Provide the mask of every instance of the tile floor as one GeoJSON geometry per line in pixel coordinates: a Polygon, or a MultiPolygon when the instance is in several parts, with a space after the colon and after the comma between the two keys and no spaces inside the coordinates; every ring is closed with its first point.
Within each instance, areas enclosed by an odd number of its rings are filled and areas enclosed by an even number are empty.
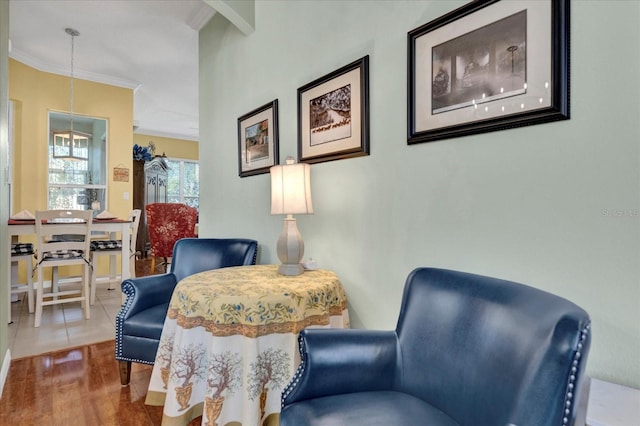
{"type": "Polygon", "coordinates": [[[112,283],[113,290],[107,290],[108,284],[103,282],[97,287],[95,304],[91,306],[90,319],[85,320],[80,302],[74,302],[43,307],[42,319],[40,328],[34,328],[34,314],[29,314],[26,294],[19,294],[19,301],[11,303],[11,312],[13,323],[8,325],[8,343],[12,359],[20,358],[71,347],[115,339],[115,319],[122,303],[122,296],[119,283],[112,283]]]}

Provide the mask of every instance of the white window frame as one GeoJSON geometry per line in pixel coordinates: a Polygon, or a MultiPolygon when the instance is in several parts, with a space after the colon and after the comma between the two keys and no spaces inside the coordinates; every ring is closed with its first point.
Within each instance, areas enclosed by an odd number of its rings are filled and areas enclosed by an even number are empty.
{"type": "MultiPolygon", "coordinates": [[[[105,121],[104,161],[103,168],[105,172],[105,184],[77,184],[55,183],[50,183],[50,174],[49,165],[52,154],[50,151],[49,142],[49,138],[51,134],[51,113],[64,114],[70,114],[67,112],[49,110],[47,116],[47,187],[47,208],[50,209],[55,208],[55,206],[51,206],[50,191],[52,187],[64,189],[64,188],[83,189],[96,189],[104,191],[104,202],[97,206],[96,213],[108,209],[108,165],[109,121],[107,118],[94,116],[87,116],[87,118],[105,121]]],[[[74,118],[79,115],[74,114],[74,118]]],[[[88,206],[89,210],[93,206],[88,206]]]]}

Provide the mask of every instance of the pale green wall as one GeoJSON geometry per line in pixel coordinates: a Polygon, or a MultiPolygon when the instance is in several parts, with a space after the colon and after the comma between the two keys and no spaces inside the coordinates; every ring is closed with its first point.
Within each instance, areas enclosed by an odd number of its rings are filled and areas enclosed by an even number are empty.
{"type": "Polygon", "coordinates": [[[465,3],[460,1],[271,1],[256,1],[255,32],[247,37],[217,14],[200,34],[200,155],[202,180],[200,234],[208,237],[241,236],[260,240],[260,263],[278,263],[274,248],[283,218],[270,215],[269,174],[238,178],[236,118],[278,97],[280,112],[280,159],[296,154],[297,88],[365,55],[370,55],[371,103],[371,156],[312,165],[312,181],[315,215],[297,217],[308,253],[321,267],[337,271],[350,297],[350,313],[353,327],[392,329],[395,325],[405,278],[415,266],[437,266],[521,281],[568,298],[589,311],[593,321],[593,343],[588,365],[589,375],[640,388],[640,106],[640,33],[638,29],[640,3],[636,1],[571,1],[571,120],[412,146],[406,145],[406,102],[407,32],[465,3]]]}

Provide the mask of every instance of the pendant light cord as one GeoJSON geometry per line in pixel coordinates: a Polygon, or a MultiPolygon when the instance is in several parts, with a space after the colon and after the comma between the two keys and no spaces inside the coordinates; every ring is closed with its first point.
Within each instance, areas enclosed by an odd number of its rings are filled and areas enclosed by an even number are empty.
{"type": "Polygon", "coordinates": [[[71,35],[71,56],[70,79],[70,128],[73,133],[74,130],[73,122],[74,112],[74,38],[80,34],[77,30],[70,28],[66,28],[65,31],[67,34],[71,35]]]}

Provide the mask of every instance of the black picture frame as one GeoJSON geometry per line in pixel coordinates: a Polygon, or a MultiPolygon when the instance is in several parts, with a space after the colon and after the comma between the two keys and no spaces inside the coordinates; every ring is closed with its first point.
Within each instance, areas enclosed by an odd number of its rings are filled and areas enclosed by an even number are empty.
{"type": "Polygon", "coordinates": [[[261,106],[238,118],[237,122],[238,140],[238,154],[239,176],[244,177],[267,173],[271,167],[279,163],[279,140],[278,117],[278,98],[266,104],[261,106]]]}
{"type": "Polygon", "coordinates": [[[298,88],[298,161],[310,164],[369,155],[370,151],[369,140],[369,57],[368,55],[298,88]],[[327,103],[333,103],[335,108],[326,108],[327,103]]]}
{"type": "Polygon", "coordinates": [[[419,27],[408,33],[408,95],[407,144],[414,144],[524,126],[570,119],[569,85],[570,65],[570,0],[530,0],[515,2],[496,0],[476,0],[419,27]]]}

